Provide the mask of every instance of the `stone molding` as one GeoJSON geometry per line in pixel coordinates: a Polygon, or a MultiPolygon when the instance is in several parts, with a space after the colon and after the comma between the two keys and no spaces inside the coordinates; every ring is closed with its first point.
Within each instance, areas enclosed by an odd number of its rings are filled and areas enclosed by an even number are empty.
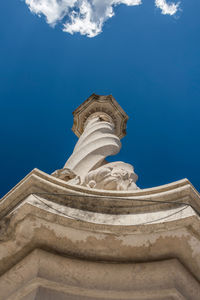
{"type": "Polygon", "coordinates": [[[187,179],[179,180],[179,181],[157,187],[140,190],[130,191],[114,191],[91,189],[81,186],[71,185],[65,181],[50,175],[37,169],[34,169],[0,200],[0,218],[4,217],[15,208],[28,196],[33,193],[46,193],[45,198],[54,202],[64,204],[64,205],[85,210],[103,213],[117,214],[145,212],[149,212],[169,209],[170,208],[174,208],[174,202],[185,203],[190,204],[196,211],[200,212],[200,196],[197,191],[187,179]],[[158,202],[150,202],[152,201],[160,201],[158,202]]]}
{"type": "Polygon", "coordinates": [[[116,135],[120,138],[124,137],[126,134],[126,125],[128,118],[127,114],[124,111],[120,106],[112,95],[105,96],[95,95],[97,94],[92,94],[89,98],[82,103],[73,113],[74,118],[74,122],[72,130],[79,138],[83,132],[86,120],[93,114],[97,113],[104,113],[108,115],[112,120],[115,125],[115,131],[116,135]]]}
{"type": "MultiPolygon", "coordinates": [[[[173,201],[189,201],[193,206],[199,202],[199,197],[189,182],[185,180],[161,187],[129,193],[129,200],[120,198],[126,193],[105,191],[103,201],[97,191],[92,195],[91,190],[82,187],[77,189],[62,180],[57,179],[38,170],[35,170],[1,200],[0,207],[2,215],[1,220],[0,267],[1,275],[5,272],[30,252],[36,248],[48,249],[55,252],[75,257],[80,257],[89,260],[128,262],[136,262],[176,258],[184,264],[194,277],[200,280],[200,235],[200,218],[190,206],[177,214],[178,207],[170,204],[159,204],[159,206],[146,206],[137,207],[141,199],[156,199],[162,202],[167,199],[173,201]],[[62,193],[80,195],[81,189],[81,197],[76,198],[69,196],[55,195],[62,193]],[[52,195],[45,194],[38,196],[39,191],[52,193],[52,195]],[[112,200],[107,195],[115,195],[112,200]],[[138,200],[134,206],[133,198],[138,200]],[[38,195],[29,195],[29,191],[38,195]],[[84,194],[91,196],[84,199],[84,194]],[[88,198],[89,204],[91,209],[88,209],[88,198]],[[98,202],[96,196],[100,197],[98,202]],[[110,211],[105,214],[105,210],[110,211]]],[[[180,204],[179,209],[181,210],[186,207],[180,204]]]]}
{"type": "Polygon", "coordinates": [[[137,263],[151,261],[165,260],[174,258],[180,261],[196,280],[200,281],[200,224],[199,211],[200,196],[187,179],[182,180],[166,185],[154,188],[127,192],[119,191],[112,191],[92,190],[84,187],[71,185],[69,183],[36,169],[29,174],[6,195],[0,200],[0,275],[2,275],[19,262],[33,250],[38,248],[89,261],[95,261],[128,263],[137,263]],[[146,202],[147,200],[160,202],[152,203],[146,202]],[[180,203],[174,206],[173,202],[180,203]],[[187,206],[188,202],[192,207],[187,206]]]}
{"type": "Polygon", "coordinates": [[[36,249],[0,278],[0,289],[1,291],[0,300],[37,299],[37,300],[48,299],[74,300],[81,299],[105,300],[112,299],[150,300],[187,299],[199,300],[200,287],[198,283],[177,259],[173,259],[144,263],[134,263],[116,264],[96,262],[91,262],[59,256],[42,250],[36,249]]]}
{"type": "Polygon", "coordinates": [[[121,299],[142,300],[179,300],[183,299],[200,300],[200,195],[186,178],[182,180],[158,187],[140,190],[135,184],[137,177],[132,166],[123,162],[108,163],[105,159],[107,155],[115,155],[121,148],[120,138],[125,134],[126,115],[112,96],[101,96],[93,95],[74,112],[74,130],[77,135],[82,134],[64,168],[49,175],[37,169],[31,172],[0,200],[0,300],[42,300],[46,299],[95,300],[121,299]]]}

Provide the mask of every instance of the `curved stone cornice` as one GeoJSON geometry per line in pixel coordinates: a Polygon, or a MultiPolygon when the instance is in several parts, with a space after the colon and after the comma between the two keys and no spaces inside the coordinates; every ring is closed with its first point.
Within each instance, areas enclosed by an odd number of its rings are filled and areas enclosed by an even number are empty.
{"type": "Polygon", "coordinates": [[[45,173],[37,169],[35,169],[31,172],[0,200],[0,218],[5,216],[17,206],[29,195],[33,193],[39,194],[40,193],[45,193],[45,198],[57,203],[60,203],[70,207],[79,208],[85,210],[103,213],[116,214],[149,212],[163,210],[170,208],[178,207],[180,205],[174,202],[189,204],[198,212],[200,212],[200,195],[186,178],[182,180],[161,186],[141,190],[129,191],[111,191],[90,189],[82,186],[71,185],[67,182],[45,173]]]}
{"type": "MultiPolygon", "coordinates": [[[[190,214],[171,220],[166,220],[155,224],[141,225],[129,225],[131,226],[104,224],[96,223],[87,215],[88,219],[84,221],[80,219],[81,209],[77,215],[67,212],[63,206],[59,205],[59,209],[54,207],[43,198],[36,198],[30,195],[6,220],[5,232],[1,231],[0,256],[0,269],[3,273],[19,261],[31,251],[38,248],[62,254],[69,256],[82,258],[89,261],[129,262],[141,262],[176,258],[183,263],[193,276],[200,280],[200,256],[199,252],[200,242],[200,221],[194,212],[190,211],[190,214]]],[[[104,216],[104,218],[109,218],[109,216],[104,216]]]]}
{"type": "Polygon", "coordinates": [[[66,182],[35,169],[0,201],[1,221],[0,266],[0,271],[4,272],[15,264],[31,251],[37,248],[46,249],[70,256],[83,258],[89,260],[132,262],[159,260],[173,258],[179,259],[196,278],[200,281],[200,255],[199,251],[200,245],[200,219],[196,212],[189,206],[180,202],[189,203],[198,212],[199,195],[188,181],[184,180],[160,187],[132,192],[114,192],[93,190],[78,186],[71,186],[66,182]],[[151,205],[145,200],[160,201],[151,205]],[[173,201],[180,203],[174,206],[173,201]]]}

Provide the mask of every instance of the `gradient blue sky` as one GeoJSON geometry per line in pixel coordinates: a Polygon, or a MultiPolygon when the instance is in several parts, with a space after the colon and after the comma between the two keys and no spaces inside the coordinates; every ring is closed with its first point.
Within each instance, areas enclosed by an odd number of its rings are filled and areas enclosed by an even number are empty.
{"type": "Polygon", "coordinates": [[[139,176],[138,185],[142,188],[157,186],[187,177],[200,192],[199,170],[200,165],[200,0],[181,0],[181,11],[175,16],[163,15],[155,7],[153,0],[143,0],[143,5],[130,7],[123,5],[115,7],[115,16],[109,19],[104,25],[102,33],[92,39],[78,34],[71,35],[62,31],[60,24],[53,28],[47,24],[44,17],[39,17],[31,13],[24,1],[16,0],[1,0],[0,5],[1,16],[0,21],[0,119],[1,153],[0,191],[1,197],[29,172],[36,167],[43,171],[50,173],[62,167],[72,151],[77,139],[71,129],[73,121],[72,111],[94,92],[101,95],[112,94],[129,116],[127,135],[122,141],[122,151],[111,160],[122,160],[134,165],[136,172],[139,176]]]}

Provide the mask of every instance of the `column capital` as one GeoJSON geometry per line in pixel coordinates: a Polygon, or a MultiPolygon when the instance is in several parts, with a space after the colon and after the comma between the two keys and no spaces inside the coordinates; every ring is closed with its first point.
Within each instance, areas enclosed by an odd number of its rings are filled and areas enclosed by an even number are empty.
{"type": "Polygon", "coordinates": [[[120,139],[124,137],[126,134],[126,125],[128,118],[127,114],[124,111],[112,95],[105,96],[95,95],[97,94],[92,94],[89,98],[80,105],[73,113],[74,119],[74,123],[72,129],[75,134],[79,137],[80,137],[84,130],[85,124],[89,117],[94,114],[98,116],[105,115],[109,116],[110,120],[114,123],[115,129],[115,133],[120,139]]]}

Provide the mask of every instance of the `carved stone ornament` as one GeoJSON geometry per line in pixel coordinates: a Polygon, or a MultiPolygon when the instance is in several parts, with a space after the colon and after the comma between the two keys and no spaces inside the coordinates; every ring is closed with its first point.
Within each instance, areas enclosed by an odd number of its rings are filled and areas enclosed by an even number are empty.
{"type": "Polygon", "coordinates": [[[106,157],[117,154],[120,150],[121,146],[120,138],[126,134],[126,122],[129,118],[112,96],[99,96],[94,94],[74,111],[74,121],[73,130],[79,137],[79,139],[72,154],[67,161],[63,169],[55,171],[52,175],[59,178],[67,181],[71,184],[84,186],[92,189],[115,190],[134,190],[139,189],[135,183],[138,177],[134,172],[134,168],[129,164],[122,162],[118,162],[108,163],[105,159],[106,157]]]}

